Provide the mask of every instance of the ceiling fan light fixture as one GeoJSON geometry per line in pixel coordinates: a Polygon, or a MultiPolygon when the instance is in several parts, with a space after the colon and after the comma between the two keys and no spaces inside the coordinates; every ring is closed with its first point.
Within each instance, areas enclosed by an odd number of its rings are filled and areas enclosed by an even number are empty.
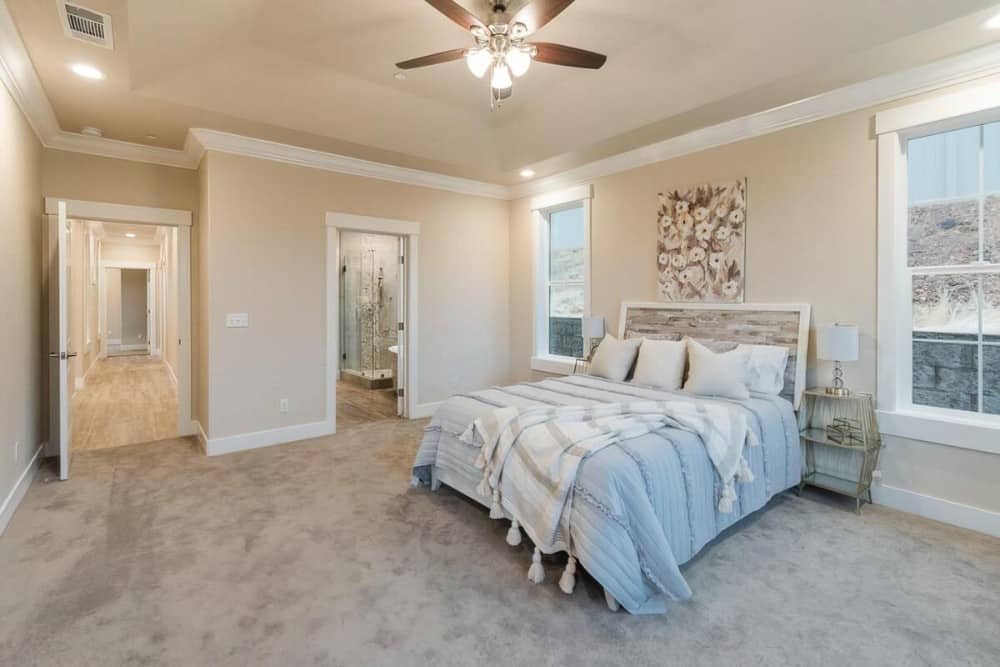
{"type": "Polygon", "coordinates": [[[467,65],[472,74],[477,78],[483,78],[492,63],[492,55],[486,48],[479,48],[477,49],[471,49],[466,52],[465,57],[467,65]]]}
{"type": "Polygon", "coordinates": [[[510,89],[512,85],[512,81],[510,69],[504,62],[498,62],[494,64],[491,77],[491,85],[494,90],[502,91],[510,89]]]}
{"type": "Polygon", "coordinates": [[[505,55],[505,61],[514,77],[518,77],[523,76],[529,70],[532,60],[530,50],[522,47],[511,47],[505,55]]]}

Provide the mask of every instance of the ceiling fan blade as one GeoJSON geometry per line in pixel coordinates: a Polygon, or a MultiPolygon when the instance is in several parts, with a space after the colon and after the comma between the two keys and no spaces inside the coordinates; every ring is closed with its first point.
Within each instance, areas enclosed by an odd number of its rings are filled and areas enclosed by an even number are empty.
{"type": "Polygon", "coordinates": [[[472,29],[475,25],[485,29],[484,23],[473,14],[452,0],[426,0],[426,2],[457,24],[467,30],[472,29]]]}
{"type": "Polygon", "coordinates": [[[532,0],[518,10],[514,15],[510,22],[519,22],[526,25],[529,33],[535,32],[552,20],[571,4],[575,0],[532,0]]]}
{"type": "Polygon", "coordinates": [[[413,69],[458,60],[464,58],[465,49],[454,49],[450,50],[412,59],[397,63],[396,67],[400,69],[413,69]]]}
{"type": "Polygon", "coordinates": [[[600,69],[606,62],[607,56],[597,53],[560,44],[540,42],[531,42],[537,51],[533,59],[539,62],[557,65],[593,69],[600,69]]]}

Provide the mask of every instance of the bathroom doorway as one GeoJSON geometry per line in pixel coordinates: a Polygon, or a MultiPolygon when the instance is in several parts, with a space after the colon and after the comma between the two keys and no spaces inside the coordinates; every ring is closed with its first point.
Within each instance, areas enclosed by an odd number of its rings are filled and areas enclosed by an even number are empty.
{"type": "Polygon", "coordinates": [[[344,230],[340,235],[340,278],[339,282],[340,324],[340,355],[337,388],[337,421],[341,428],[402,415],[402,396],[400,381],[400,334],[405,328],[405,313],[403,293],[405,278],[403,271],[405,244],[401,236],[344,230]]]}

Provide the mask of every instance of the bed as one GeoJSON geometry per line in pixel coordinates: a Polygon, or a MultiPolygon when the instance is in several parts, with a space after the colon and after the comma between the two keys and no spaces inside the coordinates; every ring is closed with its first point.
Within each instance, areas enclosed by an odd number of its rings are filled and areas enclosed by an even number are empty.
{"type": "Polygon", "coordinates": [[[584,375],[573,375],[455,395],[442,404],[427,427],[413,466],[413,482],[437,490],[442,483],[488,507],[491,500],[481,494],[482,468],[479,449],[463,437],[472,422],[505,406],[588,406],[634,400],[658,400],[719,402],[743,414],[759,445],[744,450],[754,481],[739,484],[731,513],[719,512],[719,478],[698,435],[682,429],[664,428],[608,446],[581,462],[573,487],[573,506],[566,531],[572,536],[573,557],[604,589],[610,607],[619,605],[634,614],[665,613],[670,602],[689,599],[693,594],[679,569],[719,533],[767,504],[776,495],[799,484],[801,477],[801,454],[795,413],[804,387],[809,318],[809,305],[625,303],[621,306],[619,338],[683,339],[786,346],[790,350],[781,395],[752,394],[748,400],[711,399],[584,375]]]}

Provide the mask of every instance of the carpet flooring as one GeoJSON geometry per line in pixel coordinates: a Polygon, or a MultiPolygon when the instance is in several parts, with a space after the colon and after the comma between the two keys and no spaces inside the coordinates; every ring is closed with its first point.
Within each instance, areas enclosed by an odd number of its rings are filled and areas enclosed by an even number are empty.
{"type": "Polygon", "coordinates": [[[782,496],[706,548],[684,571],[696,597],[673,605],[666,616],[636,617],[607,611],[600,586],[582,576],[572,597],[559,591],[560,559],[546,561],[546,583],[535,587],[526,581],[531,546],[509,547],[503,542],[507,524],[488,520],[485,510],[451,492],[408,488],[409,468],[424,422],[388,420],[344,430],[336,436],[215,458],[204,458],[188,439],[81,452],[67,483],[40,472],[0,542],[0,665],[532,665],[996,665],[1000,659],[1000,540],[874,506],[855,517],[851,503],[819,492],[782,496]]]}

